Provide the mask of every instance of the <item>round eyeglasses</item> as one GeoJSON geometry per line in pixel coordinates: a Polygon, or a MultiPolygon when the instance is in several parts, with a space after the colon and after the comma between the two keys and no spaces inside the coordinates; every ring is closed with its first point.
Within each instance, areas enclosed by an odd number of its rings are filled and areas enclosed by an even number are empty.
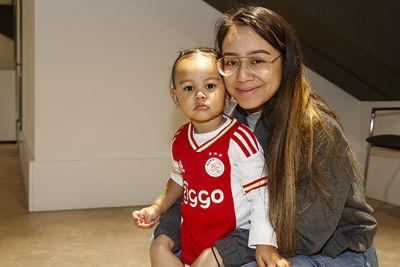
{"type": "Polygon", "coordinates": [[[233,56],[225,56],[217,60],[217,68],[219,73],[224,76],[229,76],[235,74],[240,68],[241,64],[246,65],[249,71],[255,74],[264,75],[268,74],[270,70],[271,66],[281,55],[278,56],[270,60],[267,56],[261,55],[256,55],[254,56],[245,56],[241,57],[233,56]]]}

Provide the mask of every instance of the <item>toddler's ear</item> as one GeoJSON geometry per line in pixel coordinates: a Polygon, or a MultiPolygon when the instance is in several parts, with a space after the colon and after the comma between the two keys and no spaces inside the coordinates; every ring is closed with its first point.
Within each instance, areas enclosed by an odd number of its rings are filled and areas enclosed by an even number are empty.
{"type": "Polygon", "coordinates": [[[179,102],[177,98],[176,91],[176,89],[175,88],[171,88],[170,91],[170,95],[172,99],[176,106],[177,107],[179,107],[179,102]]]}

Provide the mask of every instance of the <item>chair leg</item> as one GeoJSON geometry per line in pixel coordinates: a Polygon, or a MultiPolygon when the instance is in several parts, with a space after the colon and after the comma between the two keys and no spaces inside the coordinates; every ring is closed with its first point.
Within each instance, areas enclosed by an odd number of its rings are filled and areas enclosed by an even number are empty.
{"type": "Polygon", "coordinates": [[[368,145],[366,158],[366,162],[364,168],[364,188],[366,188],[367,182],[367,177],[369,162],[370,154],[371,146],[369,143],[368,145]]]}

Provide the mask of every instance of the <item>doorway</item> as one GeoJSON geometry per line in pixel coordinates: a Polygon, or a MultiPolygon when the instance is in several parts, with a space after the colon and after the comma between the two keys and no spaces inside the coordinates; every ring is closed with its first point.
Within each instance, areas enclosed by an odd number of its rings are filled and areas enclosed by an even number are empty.
{"type": "Polygon", "coordinates": [[[22,99],[21,94],[22,90],[21,55],[21,0],[0,0],[0,143],[17,143],[19,138],[19,132],[21,129],[21,117],[22,99]]]}

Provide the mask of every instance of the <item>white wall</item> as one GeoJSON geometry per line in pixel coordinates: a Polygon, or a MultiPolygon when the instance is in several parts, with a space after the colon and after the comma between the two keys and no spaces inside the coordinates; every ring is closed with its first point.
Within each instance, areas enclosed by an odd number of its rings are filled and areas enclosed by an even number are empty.
{"type": "Polygon", "coordinates": [[[24,101],[27,97],[27,109],[24,113],[23,145],[22,149],[24,172],[29,178],[29,207],[30,211],[148,204],[159,194],[169,175],[169,148],[172,135],[184,120],[169,98],[169,78],[171,65],[180,49],[202,45],[213,46],[213,25],[219,13],[203,2],[195,0],[152,1],[62,0],[24,1],[23,7],[30,10],[23,13],[24,19],[35,22],[24,31],[24,41],[30,45],[24,55],[24,101]]]}

